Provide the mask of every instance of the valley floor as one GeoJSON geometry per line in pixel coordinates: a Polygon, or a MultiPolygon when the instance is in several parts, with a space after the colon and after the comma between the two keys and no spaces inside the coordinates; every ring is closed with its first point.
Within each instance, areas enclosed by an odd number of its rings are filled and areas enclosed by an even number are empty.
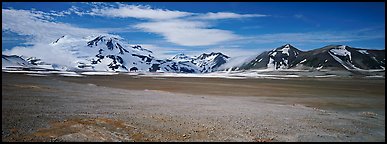
{"type": "Polygon", "coordinates": [[[66,77],[55,75],[49,75],[44,77],[2,72],[2,141],[385,141],[385,78],[298,78],[276,79],[237,79],[203,78],[152,77],[124,75],[71,77],[66,77]]]}

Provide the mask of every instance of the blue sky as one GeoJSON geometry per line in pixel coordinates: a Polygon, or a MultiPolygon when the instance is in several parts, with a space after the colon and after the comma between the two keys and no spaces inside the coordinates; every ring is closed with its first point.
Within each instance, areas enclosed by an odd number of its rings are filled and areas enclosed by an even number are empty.
{"type": "Polygon", "coordinates": [[[9,50],[15,47],[23,47],[28,48],[39,43],[49,43],[65,34],[80,35],[89,35],[101,33],[106,33],[116,35],[122,38],[128,43],[141,45],[156,52],[161,57],[166,58],[178,53],[185,53],[193,56],[205,52],[222,52],[231,56],[239,56],[256,55],[263,51],[272,49],[288,43],[302,50],[310,50],[332,44],[341,44],[355,47],[373,49],[385,49],[385,4],[381,2],[240,2],[178,2],[118,3],[93,3],[57,2],[49,3],[37,2],[33,3],[27,2],[2,2],[2,51],[9,50]]]}

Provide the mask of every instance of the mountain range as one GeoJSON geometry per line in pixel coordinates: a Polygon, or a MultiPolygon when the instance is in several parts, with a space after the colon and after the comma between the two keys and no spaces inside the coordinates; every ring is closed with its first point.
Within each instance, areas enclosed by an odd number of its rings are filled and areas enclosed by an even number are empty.
{"type": "Polygon", "coordinates": [[[274,49],[270,51],[266,51],[257,56],[256,58],[251,61],[246,63],[239,67],[239,69],[267,69],[274,70],[293,69],[316,70],[326,69],[335,70],[363,71],[381,70],[385,70],[385,50],[374,50],[355,48],[343,45],[331,45],[316,49],[307,51],[302,51],[296,48],[289,44],[287,44],[280,47],[274,49]]]}
{"type": "Polygon", "coordinates": [[[3,59],[2,68],[19,67],[39,67],[49,69],[69,71],[104,71],[127,72],[133,71],[152,72],[163,72],[186,73],[203,73],[216,71],[218,67],[227,62],[229,57],[221,53],[212,53],[208,54],[204,53],[196,57],[189,57],[183,54],[179,54],[169,59],[157,59],[151,50],[146,49],[139,45],[131,45],[121,42],[121,39],[112,36],[102,35],[95,37],[90,36],[82,39],[77,39],[66,35],[61,37],[49,44],[51,49],[64,51],[71,54],[74,58],[69,58],[70,64],[51,63],[48,61],[44,61],[44,57],[39,58],[32,56],[9,56],[3,55],[3,59]]]}
{"type": "Polygon", "coordinates": [[[385,50],[375,50],[356,48],[343,45],[331,45],[320,48],[307,51],[303,51],[289,44],[286,44],[272,50],[263,52],[257,55],[253,60],[241,63],[235,67],[228,68],[220,67],[230,61],[230,57],[218,52],[213,52],[208,54],[204,53],[198,56],[192,57],[186,55],[182,53],[166,59],[158,59],[151,50],[146,49],[139,45],[132,45],[122,42],[121,38],[105,35],[84,37],[80,39],[64,35],[48,45],[53,49],[64,51],[71,54],[72,58],[68,58],[69,63],[54,63],[46,61],[44,57],[26,56],[8,55],[2,55],[2,69],[23,69],[46,70],[79,71],[104,71],[127,72],[135,71],[146,72],[190,73],[206,73],[229,69],[230,70],[239,70],[262,69],[273,71],[278,71],[290,69],[305,70],[344,70],[354,72],[362,71],[360,72],[384,71],[385,67],[385,50]]]}

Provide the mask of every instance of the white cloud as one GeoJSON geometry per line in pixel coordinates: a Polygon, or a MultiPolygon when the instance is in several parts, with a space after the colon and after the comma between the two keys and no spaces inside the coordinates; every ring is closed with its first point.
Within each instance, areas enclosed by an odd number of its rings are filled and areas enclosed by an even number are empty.
{"type": "Polygon", "coordinates": [[[43,12],[38,11],[18,10],[2,9],[2,30],[8,30],[19,34],[20,35],[27,35],[32,36],[33,39],[29,40],[29,42],[34,43],[49,43],[64,35],[78,36],[80,37],[93,35],[106,34],[105,32],[96,30],[81,28],[76,27],[68,24],[62,23],[52,22],[48,20],[53,19],[49,16],[48,16],[43,12]]]}
{"type": "Polygon", "coordinates": [[[71,6],[73,7],[70,7],[68,11],[63,11],[66,13],[70,13],[71,14],[72,13],[76,14],[80,16],[87,14],[88,14],[88,12],[84,12],[77,7],[75,6],[71,6]]]}
{"type": "MultiPolygon", "coordinates": [[[[132,18],[149,20],[151,21],[135,24],[137,25],[132,26],[138,30],[155,33],[164,37],[165,40],[172,43],[184,46],[205,46],[218,44],[222,42],[239,39],[241,36],[236,35],[232,31],[210,28],[209,20],[241,18],[258,17],[263,17],[268,15],[256,14],[240,14],[229,12],[205,13],[195,13],[153,8],[147,5],[130,5],[119,3],[114,3],[114,5],[110,5],[103,3],[87,3],[93,7],[91,10],[80,10],[80,8],[73,6],[68,10],[60,13],[73,13],[81,16],[86,15],[100,16],[120,18],[132,18]]],[[[125,28],[125,31],[132,30],[125,28]]],[[[111,30],[107,30],[108,32],[112,32],[111,30]]]]}
{"type": "Polygon", "coordinates": [[[119,4],[118,8],[109,7],[99,8],[93,8],[89,14],[92,15],[107,16],[111,17],[128,18],[128,17],[141,19],[162,20],[169,19],[173,19],[183,17],[190,15],[192,14],[188,12],[174,11],[159,9],[153,9],[149,6],[133,5],[129,5],[119,4]]]}
{"type": "Polygon", "coordinates": [[[103,16],[111,17],[128,18],[148,19],[153,20],[157,20],[180,19],[184,17],[194,19],[210,20],[227,19],[237,19],[244,18],[261,17],[265,17],[269,15],[261,14],[240,14],[229,12],[221,12],[211,13],[213,12],[205,13],[196,13],[180,11],[174,11],[165,9],[161,9],[151,8],[150,6],[134,5],[118,4],[117,8],[113,6],[99,5],[92,5],[95,7],[90,11],[83,13],[79,12],[79,11],[76,7],[72,7],[71,11],[78,12],[77,14],[81,15],[85,14],[103,16]]]}
{"type": "Polygon", "coordinates": [[[220,66],[219,69],[224,69],[233,68],[241,66],[245,63],[249,62],[255,58],[257,56],[255,55],[246,55],[248,56],[243,56],[231,57],[228,61],[228,62],[223,65],[220,66]]]}
{"type": "Polygon", "coordinates": [[[243,18],[260,17],[265,17],[269,15],[257,14],[240,14],[229,12],[220,12],[214,13],[210,12],[210,13],[203,14],[196,17],[194,18],[202,19],[213,20],[224,19],[243,18]]]}
{"type": "Polygon", "coordinates": [[[213,29],[207,28],[209,25],[203,22],[194,21],[180,20],[169,20],[167,21],[163,21],[151,22],[141,23],[134,26],[136,28],[141,29],[145,31],[159,34],[165,37],[166,40],[173,43],[185,46],[202,46],[218,44],[225,41],[234,40],[240,36],[234,34],[230,31],[223,30],[217,29],[213,29]]]}
{"type": "Polygon", "coordinates": [[[91,15],[104,16],[108,17],[129,18],[146,19],[151,21],[136,24],[133,27],[146,32],[156,33],[164,37],[165,40],[172,43],[184,46],[205,46],[218,44],[222,42],[239,39],[241,36],[236,35],[231,31],[211,28],[208,22],[202,20],[206,20],[229,19],[236,18],[263,17],[268,15],[254,14],[240,14],[228,12],[206,13],[195,13],[180,11],[174,11],[163,9],[152,8],[149,6],[134,5],[118,4],[118,6],[106,6],[94,5],[94,8],[90,11],[84,13],[91,15]]]}

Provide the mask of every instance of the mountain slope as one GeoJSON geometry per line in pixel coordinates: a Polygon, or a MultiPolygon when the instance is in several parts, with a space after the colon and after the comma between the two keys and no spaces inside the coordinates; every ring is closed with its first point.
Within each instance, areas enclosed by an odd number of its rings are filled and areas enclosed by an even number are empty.
{"type": "Polygon", "coordinates": [[[296,48],[289,44],[287,44],[280,47],[274,49],[270,51],[266,51],[257,56],[256,58],[249,62],[241,66],[240,69],[262,69],[262,68],[274,70],[281,69],[286,69],[291,67],[292,62],[296,59],[299,54],[303,53],[302,51],[296,48]]]}
{"type": "Polygon", "coordinates": [[[71,53],[77,57],[76,61],[77,65],[77,69],[81,70],[102,71],[148,71],[152,64],[157,63],[153,55],[152,51],[145,49],[138,45],[131,45],[121,42],[121,39],[117,38],[118,37],[100,35],[96,37],[89,37],[84,39],[78,40],[74,40],[66,36],[62,37],[56,41],[51,44],[55,47],[59,47],[63,49],[68,49],[71,53]]]}
{"type": "Polygon", "coordinates": [[[217,53],[211,52],[213,53],[208,54],[204,53],[199,56],[196,58],[194,58],[193,63],[199,67],[200,67],[200,71],[203,73],[212,72],[217,71],[220,66],[224,64],[228,61],[229,57],[219,52],[217,53]]]}
{"type": "Polygon", "coordinates": [[[22,57],[15,55],[6,56],[8,55],[2,55],[2,69],[5,70],[19,70],[36,71],[56,71],[51,66],[45,67],[45,65],[40,65],[32,64],[27,60],[26,60],[22,57]]]}
{"type": "Polygon", "coordinates": [[[30,63],[19,56],[15,55],[8,56],[4,55],[2,55],[2,68],[5,69],[3,68],[20,67],[29,67],[33,65],[31,64],[30,63]]]}
{"type": "Polygon", "coordinates": [[[355,48],[343,45],[331,45],[327,46],[317,49],[306,51],[301,51],[288,44],[269,51],[264,52],[259,55],[253,60],[245,64],[240,67],[242,69],[266,69],[273,70],[290,69],[288,68],[297,69],[320,70],[320,69],[343,70],[357,71],[374,70],[384,70],[385,64],[385,55],[384,50],[371,50],[355,48]]]}
{"type": "MultiPolygon", "coordinates": [[[[215,71],[222,65],[226,63],[229,57],[221,53],[212,53],[208,54],[204,53],[197,57],[190,57],[184,54],[178,54],[174,56],[170,59],[163,60],[159,60],[160,64],[159,64],[154,68],[161,71],[166,72],[171,72],[171,71],[187,73],[206,73],[215,71]]],[[[154,69],[151,70],[154,71],[154,69]]]]}
{"type": "Polygon", "coordinates": [[[320,69],[324,68],[324,69],[357,70],[377,70],[384,69],[385,63],[385,57],[384,50],[369,50],[365,49],[353,48],[348,46],[340,45],[331,45],[325,47],[309,51],[299,55],[299,57],[293,62],[293,66],[296,67],[304,66],[314,68],[320,69]]]}

